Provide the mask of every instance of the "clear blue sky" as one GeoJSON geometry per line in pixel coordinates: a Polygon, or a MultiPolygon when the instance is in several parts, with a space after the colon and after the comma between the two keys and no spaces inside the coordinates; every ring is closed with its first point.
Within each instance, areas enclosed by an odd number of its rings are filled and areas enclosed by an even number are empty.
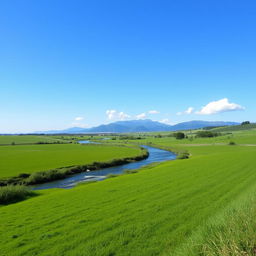
{"type": "Polygon", "coordinates": [[[29,132],[38,130],[59,129],[75,126],[90,126],[122,119],[149,118],[169,123],[174,123],[190,120],[221,120],[240,121],[247,120],[256,121],[256,5],[255,1],[239,1],[215,0],[204,1],[161,0],[97,1],[17,0],[1,0],[0,5],[0,132],[29,132]],[[149,114],[153,110],[161,113],[149,114]]]}

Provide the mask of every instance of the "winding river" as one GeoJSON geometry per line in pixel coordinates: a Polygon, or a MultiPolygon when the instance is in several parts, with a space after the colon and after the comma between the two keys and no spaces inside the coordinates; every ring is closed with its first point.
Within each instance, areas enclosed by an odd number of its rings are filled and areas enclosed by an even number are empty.
{"type": "MultiPolygon", "coordinates": [[[[161,162],[169,160],[175,160],[176,156],[174,153],[164,150],[147,146],[140,145],[147,149],[149,153],[149,158],[136,162],[129,163],[114,167],[106,168],[95,171],[85,172],[73,175],[68,177],[64,179],[51,182],[37,185],[32,188],[36,190],[55,188],[64,188],[68,189],[73,187],[79,183],[83,182],[96,181],[104,180],[108,174],[122,174],[126,170],[132,170],[137,169],[150,164],[157,162],[161,162]]],[[[88,141],[80,141],[81,144],[93,143],[88,141]]]]}

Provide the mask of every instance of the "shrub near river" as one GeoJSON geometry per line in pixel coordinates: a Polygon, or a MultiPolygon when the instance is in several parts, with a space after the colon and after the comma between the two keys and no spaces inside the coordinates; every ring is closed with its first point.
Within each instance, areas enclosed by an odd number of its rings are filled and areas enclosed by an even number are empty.
{"type": "Polygon", "coordinates": [[[25,199],[34,195],[36,193],[30,190],[26,187],[17,185],[18,186],[8,186],[0,187],[0,205],[8,204],[17,202],[25,199]]]}

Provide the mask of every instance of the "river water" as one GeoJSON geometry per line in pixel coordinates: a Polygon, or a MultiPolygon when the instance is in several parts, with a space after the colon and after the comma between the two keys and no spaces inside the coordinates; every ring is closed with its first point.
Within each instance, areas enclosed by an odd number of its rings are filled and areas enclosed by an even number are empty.
{"type": "MultiPolygon", "coordinates": [[[[114,167],[106,168],[94,171],[86,172],[81,173],[70,176],[61,180],[54,181],[47,183],[37,185],[32,188],[35,190],[47,189],[52,188],[71,188],[79,183],[84,182],[94,181],[98,181],[106,179],[106,176],[110,174],[122,174],[126,170],[132,170],[137,169],[150,164],[157,162],[161,162],[171,160],[176,160],[176,155],[172,152],[152,147],[148,146],[141,145],[149,151],[149,157],[143,160],[122,165],[114,167]]],[[[81,144],[87,144],[93,142],[87,141],[80,141],[81,144]]]]}

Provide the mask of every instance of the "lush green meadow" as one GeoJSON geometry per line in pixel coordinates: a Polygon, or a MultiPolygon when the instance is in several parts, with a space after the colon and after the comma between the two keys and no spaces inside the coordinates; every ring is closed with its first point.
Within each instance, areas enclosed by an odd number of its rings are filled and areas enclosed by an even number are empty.
{"type": "Polygon", "coordinates": [[[62,140],[61,137],[48,136],[38,135],[0,135],[0,145],[4,145],[21,144],[26,144],[45,143],[49,143],[66,142],[62,140]]]}
{"type": "Polygon", "coordinates": [[[255,256],[256,232],[256,223],[255,219],[256,215],[256,197],[255,186],[253,186],[235,200],[224,209],[208,220],[206,224],[197,229],[193,234],[175,253],[176,256],[196,256],[200,255],[215,256],[219,255],[224,256],[239,256],[243,255],[250,256],[255,256]]]}
{"type": "MultiPolygon", "coordinates": [[[[206,138],[197,138],[196,135],[197,131],[184,131],[188,138],[182,139],[183,140],[178,140],[171,135],[174,133],[168,132],[157,133],[151,134],[145,134],[134,136],[136,137],[140,137],[140,139],[132,140],[125,140],[119,139],[118,135],[115,140],[106,140],[102,142],[107,143],[124,143],[125,141],[142,144],[147,144],[151,142],[155,144],[159,144],[169,146],[180,146],[188,145],[186,146],[193,145],[198,146],[208,144],[206,145],[221,144],[229,144],[229,142],[233,141],[237,144],[256,144],[256,130],[247,130],[245,131],[236,131],[224,132],[219,135],[221,136],[206,138]]],[[[96,140],[100,137],[95,137],[92,139],[96,140]]]]}
{"type": "Polygon", "coordinates": [[[22,173],[31,173],[41,171],[46,171],[52,169],[77,165],[82,165],[91,163],[95,161],[104,162],[114,159],[119,159],[127,157],[133,157],[139,155],[141,150],[137,147],[124,147],[109,145],[99,146],[101,145],[91,145],[69,144],[44,144],[40,145],[26,145],[4,146],[0,146],[0,178],[10,177],[18,175],[22,173]]]}
{"type": "Polygon", "coordinates": [[[244,131],[245,130],[252,130],[256,131],[256,124],[254,123],[249,123],[251,124],[240,125],[232,126],[220,127],[212,129],[215,131],[224,132],[244,131]]]}
{"type": "MultiPolygon", "coordinates": [[[[166,255],[240,255],[238,254],[227,254],[209,253],[200,248],[189,254],[186,244],[193,240],[190,247],[194,244],[210,244],[214,239],[206,241],[207,236],[215,238],[215,233],[207,229],[210,220],[219,219],[223,212],[237,201],[243,195],[247,199],[247,191],[254,190],[256,183],[256,146],[227,146],[228,139],[220,145],[214,144],[219,137],[212,139],[195,139],[192,143],[187,139],[180,141],[170,138],[155,138],[149,136],[137,143],[151,143],[170,148],[175,147],[184,148],[190,152],[190,159],[171,161],[144,168],[137,173],[122,176],[95,183],[81,185],[71,190],[57,189],[39,192],[39,195],[22,202],[0,207],[0,243],[2,255],[70,255],[74,256],[89,255],[132,255],[137,256],[166,255]],[[198,240],[196,233],[204,229],[204,236],[198,240]]],[[[254,144],[256,140],[252,131],[244,135],[233,135],[237,143],[246,144],[254,144]]],[[[224,227],[217,230],[221,232],[228,229],[224,227]]],[[[79,147],[81,145],[70,145],[79,147]]]]}

